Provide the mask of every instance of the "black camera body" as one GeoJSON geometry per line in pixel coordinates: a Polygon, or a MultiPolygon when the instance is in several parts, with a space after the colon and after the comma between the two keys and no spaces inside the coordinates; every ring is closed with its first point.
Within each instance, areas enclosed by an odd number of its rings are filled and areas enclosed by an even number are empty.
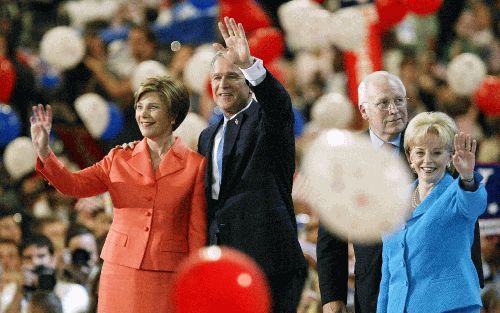
{"type": "Polygon", "coordinates": [[[32,286],[32,289],[36,290],[40,290],[51,291],[53,290],[57,282],[56,279],[56,274],[55,269],[41,265],[32,270],[32,272],[38,276],[38,285],[36,286],[32,286]]]}

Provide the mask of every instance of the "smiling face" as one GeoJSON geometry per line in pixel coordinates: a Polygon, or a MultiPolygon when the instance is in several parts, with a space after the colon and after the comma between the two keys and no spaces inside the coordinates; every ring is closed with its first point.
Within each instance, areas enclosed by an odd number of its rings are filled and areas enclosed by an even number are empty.
{"type": "Polygon", "coordinates": [[[405,129],[407,122],[407,117],[406,94],[400,83],[390,77],[381,75],[377,75],[370,79],[366,84],[365,99],[360,105],[359,109],[363,118],[368,121],[370,128],[378,137],[386,142],[395,138],[405,129]],[[376,105],[384,102],[390,102],[389,108],[386,110],[381,109],[376,105]],[[403,105],[396,106],[397,99],[405,99],[403,105]]]}
{"type": "Polygon", "coordinates": [[[146,92],[140,97],[135,106],[135,115],[136,121],[143,136],[150,139],[157,139],[164,136],[167,137],[172,134],[172,126],[175,120],[174,118],[170,116],[167,106],[161,99],[161,98],[157,92],[146,92]]]}
{"type": "Polygon", "coordinates": [[[218,57],[214,62],[211,75],[211,86],[214,100],[216,103],[222,110],[226,116],[231,116],[239,112],[247,105],[251,95],[250,90],[240,69],[223,57],[218,57]]]}
{"type": "Polygon", "coordinates": [[[441,140],[437,134],[430,134],[427,135],[410,147],[409,154],[410,165],[414,170],[418,176],[419,181],[431,184],[439,182],[444,175],[447,166],[451,161],[451,152],[446,147],[442,139],[441,140]]]}

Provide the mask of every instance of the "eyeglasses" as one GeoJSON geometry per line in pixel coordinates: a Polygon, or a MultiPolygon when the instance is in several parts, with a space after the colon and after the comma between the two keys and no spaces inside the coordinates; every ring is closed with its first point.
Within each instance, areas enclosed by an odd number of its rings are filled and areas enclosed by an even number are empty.
{"type": "Polygon", "coordinates": [[[397,98],[389,99],[383,99],[376,103],[375,104],[376,107],[380,110],[389,110],[391,104],[392,102],[398,111],[401,108],[406,105],[407,101],[410,98],[406,97],[395,97],[397,98]]]}

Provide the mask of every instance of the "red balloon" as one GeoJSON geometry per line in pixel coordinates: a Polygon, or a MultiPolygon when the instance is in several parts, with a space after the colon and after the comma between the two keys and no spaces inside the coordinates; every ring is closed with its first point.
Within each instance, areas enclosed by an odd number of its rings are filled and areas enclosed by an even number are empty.
{"type": "Polygon", "coordinates": [[[384,31],[389,29],[396,24],[402,21],[408,12],[408,7],[407,0],[376,0],[375,3],[377,11],[379,17],[379,21],[378,26],[384,31]]]}
{"type": "Polygon", "coordinates": [[[408,2],[408,10],[418,15],[426,15],[431,14],[435,12],[441,7],[443,0],[407,0],[408,2]]]}
{"type": "Polygon", "coordinates": [[[479,88],[475,91],[474,95],[474,99],[478,107],[485,115],[490,116],[500,116],[500,78],[493,76],[486,76],[482,82],[479,88]]]}
{"type": "Polygon", "coordinates": [[[250,33],[258,29],[272,26],[271,19],[259,5],[254,0],[219,0],[219,19],[223,22],[225,16],[234,18],[237,23],[242,23],[246,32],[250,33]]]}
{"type": "Polygon", "coordinates": [[[175,313],[269,313],[271,304],[269,288],[264,275],[257,265],[252,259],[241,252],[228,248],[212,246],[200,250],[182,263],[174,280],[172,291],[172,302],[175,313]]]}
{"type": "Polygon", "coordinates": [[[8,59],[3,56],[0,56],[0,102],[5,103],[9,103],[15,84],[16,78],[16,74],[15,69],[12,63],[8,59]]]}
{"type": "Polygon", "coordinates": [[[248,40],[250,51],[252,55],[259,58],[263,60],[265,64],[269,63],[282,56],[285,46],[283,35],[279,30],[273,27],[269,27],[267,28],[260,28],[250,35],[248,40]]]}

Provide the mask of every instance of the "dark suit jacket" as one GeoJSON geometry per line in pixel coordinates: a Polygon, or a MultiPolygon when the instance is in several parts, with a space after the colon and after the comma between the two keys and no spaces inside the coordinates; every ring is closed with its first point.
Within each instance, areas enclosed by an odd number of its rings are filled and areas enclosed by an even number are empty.
{"type": "MultiPolygon", "coordinates": [[[[208,209],[209,225],[216,223],[218,227],[217,242],[209,242],[232,247],[242,251],[254,258],[267,275],[288,272],[298,268],[305,268],[306,264],[297,238],[296,221],[291,196],[293,175],[295,167],[295,151],[293,129],[294,119],[289,95],[278,81],[267,72],[264,81],[257,85],[251,87],[258,101],[253,101],[251,105],[228,123],[224,143],[222,179],[218,201],[211,201],[212,169],[212,158],[214,137],[222,121],[205,129],[200,135],[198,147],[199,152],[208,158],[205,190],[208,201],[208,209]]],[[[209,238],[214,238],[213,234],[209,234],[209,238]]]]}
{"type": "MultiPolygon", "coordinates": [[[[348,258],[347,243],[341,239],[331,234],[321,225],[318,231],[317,254],[317,264],[321,297],[323,304],[333,301],[341,300],[347,302],[348,258]]],[[[370,245],[354,244],[354,251],[356,260],[355,267],[355,311],[358,313],[372,313],[376,312],[378,295],[381,278],[382,254],[382,243],[370,245]]],[[[481,287],[484,285],[484,279],[480,252],[479,229],[476,221],[474,242],[472,247],[471,256],[477,271],[481,287]]],[[[404,156],[403,145],[402,141],[404,136],[402,134],[400,146],[401,148],[400,153],[402,157],[404,156]]]]}

